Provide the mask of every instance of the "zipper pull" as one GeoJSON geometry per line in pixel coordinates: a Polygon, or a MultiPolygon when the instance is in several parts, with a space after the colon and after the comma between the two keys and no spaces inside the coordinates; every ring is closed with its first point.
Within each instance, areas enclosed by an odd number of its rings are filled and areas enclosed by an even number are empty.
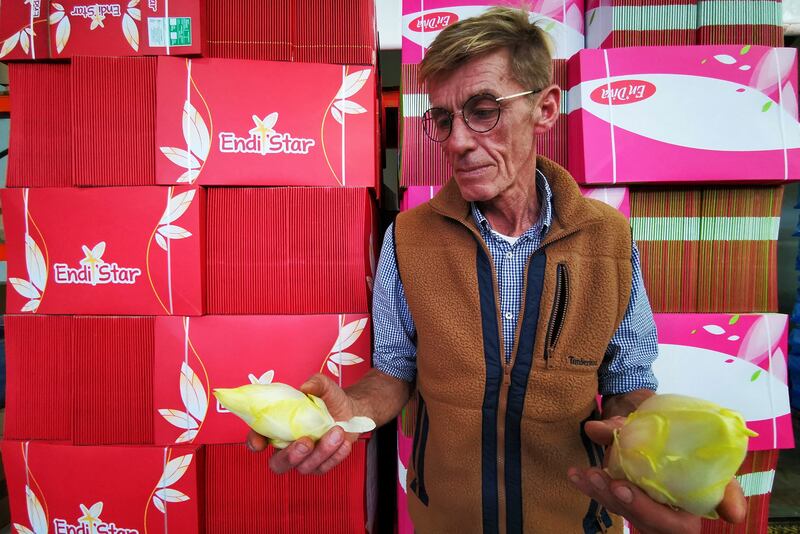
{"type": "Polygon", "coordinates": [[[504,374],[503,381],[504,385],[509,385],[510,383],[510,367],[508,364],[504,365],[504,374]]]}
{"type": "Polygon", "coordinates": [[[544,355],[545,369],[549,369],[549,365],[550,349],[549,344],[546,344],[544,348],[544,355]]]}

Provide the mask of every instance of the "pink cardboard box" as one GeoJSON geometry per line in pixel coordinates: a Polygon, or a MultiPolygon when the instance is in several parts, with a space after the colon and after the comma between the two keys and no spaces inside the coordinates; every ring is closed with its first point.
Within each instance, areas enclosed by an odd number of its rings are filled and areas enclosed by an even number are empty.
{"type": "MultiPolygon", "coordinates": [[[[581,193],[586,197],[595,199],[605,203],[617,209],[626,217],[630,218],[630,207],[629,192],[627,187],[580,187],[581,193]]],[[[405,211],[431,200],[441,188],[441,186],[412,186],[403,191],[400,203],[400,207],[401,211],[405,211]]]]}
{"type": "Polygon", "coordinates": [[[460,20],[477,16],[496,6],[527,7],[530,11],[530,19],[537,22],[549,34],[554,46],[554,58],[567,59],[584,47],[584,15],[583,2],[575,0],[535,0],[531,3],[511,0],[403,0],[402,37],[402,64],[418,64],[425,55],[426,50],[442,29],[460,20]]]}
{"type": "Polygon", "coordinates": [[[6,232],[8,264],[7,309],[10,313],[141,315],[200,315],[203,311],[202,281],[204,260],[205,191],[196,187],[154,187],[4,189],[2,193],[3,218],[6,232]]]}
{"type": "Polygon", "coordinates": [[[583,50],[569,60],[569,170],[579,183],[596,184],[655,182],[782,181],[800,179],[800,124],[797,120],[797,62],[795,49],[731,45],[623,48],[606,50],[583,50]]]}
{"type": "Polygon", "coordinates": [[[198,448],[190,446],[170,447],[81,447],[40,442],[4,441],[1,446],[10,506],[12,524],[18,532],[66,534],[122,534],[182,532],[200,532],[201,494],[199,490],[202,472],[198,467],[198,448]]]}
{"type": "Polygon", "coordinates": [[[156,162],[157,184],[196,183],[203,185],[279,185],[376,187],[378,176],[376,93],[377,85],[374,67],[217,59],[190,60],[159,58],[157,81],[158,104],[156,143],[158,148],[156,162]]]}
{"type": "Polygon", "coordinates": [[[344,387],[354,384],[371,366],[371,324],[367,314],[318,315],[208,316],[197,318],[162,317],[156,318],[154,384],[155,440],[157,444],[187,443],[207,444],[244,442],[248,428],[244,422],[221,406],[212,395],[213,389],[237,387],[245,384],[279,382],[299,387],[315,373],[323,373],[344,387]]]}
{"type": "Polygon", "coordinates": [[[659,343],[659,356],[652,367],[659,382],[658,393],[676,393],[702,398],[741,413],[750,428],[760,435],[750,439],[749,450],[785,449],[794,447],[787,383],[787,315],[767,314],[655,314],[659,343]]]}

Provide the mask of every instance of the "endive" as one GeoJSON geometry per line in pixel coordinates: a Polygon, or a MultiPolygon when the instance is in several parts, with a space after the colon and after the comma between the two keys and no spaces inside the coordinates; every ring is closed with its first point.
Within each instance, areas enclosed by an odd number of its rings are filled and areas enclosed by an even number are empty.
{"type": "Polygon", "coordinates": [[[741,465],[747,452],[748,438],[757,434],[748,429],[739,413],[701,399],[675,394],[666,394],[650,397],[628,416],[624,426],[614,432],[614,442],[609,454],[608,472],[614,478],[626,478],[642,489],[654,500],[712,519],[718,518],[715,509],[724,497],[725,488],[741,465]]]}
{"type": "Polygon", "coordinates": [[[322,399],[313,395],[306,394],[288,385],[279,383],[269,384],[249,384],[229,389],[219,388],[214,390],[214,395],[224,407],[242,419],[255,431],[268,438],[275,448],[284,448],[297,439],[306,436],[316,441],[334,426],[341,426],[346,432],[357,433],[367,432],[375,428],[375,423],[370,418],[358,416],[345,421],[334,421],[322,399]]]}

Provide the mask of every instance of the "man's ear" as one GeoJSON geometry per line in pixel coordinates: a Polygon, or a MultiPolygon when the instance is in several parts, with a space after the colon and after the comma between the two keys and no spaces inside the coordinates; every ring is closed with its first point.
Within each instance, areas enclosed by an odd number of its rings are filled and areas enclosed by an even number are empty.
{"type": "Polygon", "coordinates": [[[534,129],[535,135],[541,135],[547,132],[555,125],[560,114],[561,89],[556,85],[551,85],[542,90],[538,97],[537,104],[533,111],[535,122],[534,129]]]}

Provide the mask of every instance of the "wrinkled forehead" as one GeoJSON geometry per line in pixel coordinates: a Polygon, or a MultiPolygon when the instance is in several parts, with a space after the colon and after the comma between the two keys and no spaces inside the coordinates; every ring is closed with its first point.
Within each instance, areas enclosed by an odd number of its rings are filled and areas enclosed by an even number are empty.
{"type": "Polygon", "coordinates": [[[490,94],[497,97],[522,90],[522,86],[515,80],[512,74],[508,52],[503,50],[477,57],[450,71],[444,72],[428,81],[427,85],[431,106],[449,109],[457,109],[468,99],[477,94],[490,94]]]}

